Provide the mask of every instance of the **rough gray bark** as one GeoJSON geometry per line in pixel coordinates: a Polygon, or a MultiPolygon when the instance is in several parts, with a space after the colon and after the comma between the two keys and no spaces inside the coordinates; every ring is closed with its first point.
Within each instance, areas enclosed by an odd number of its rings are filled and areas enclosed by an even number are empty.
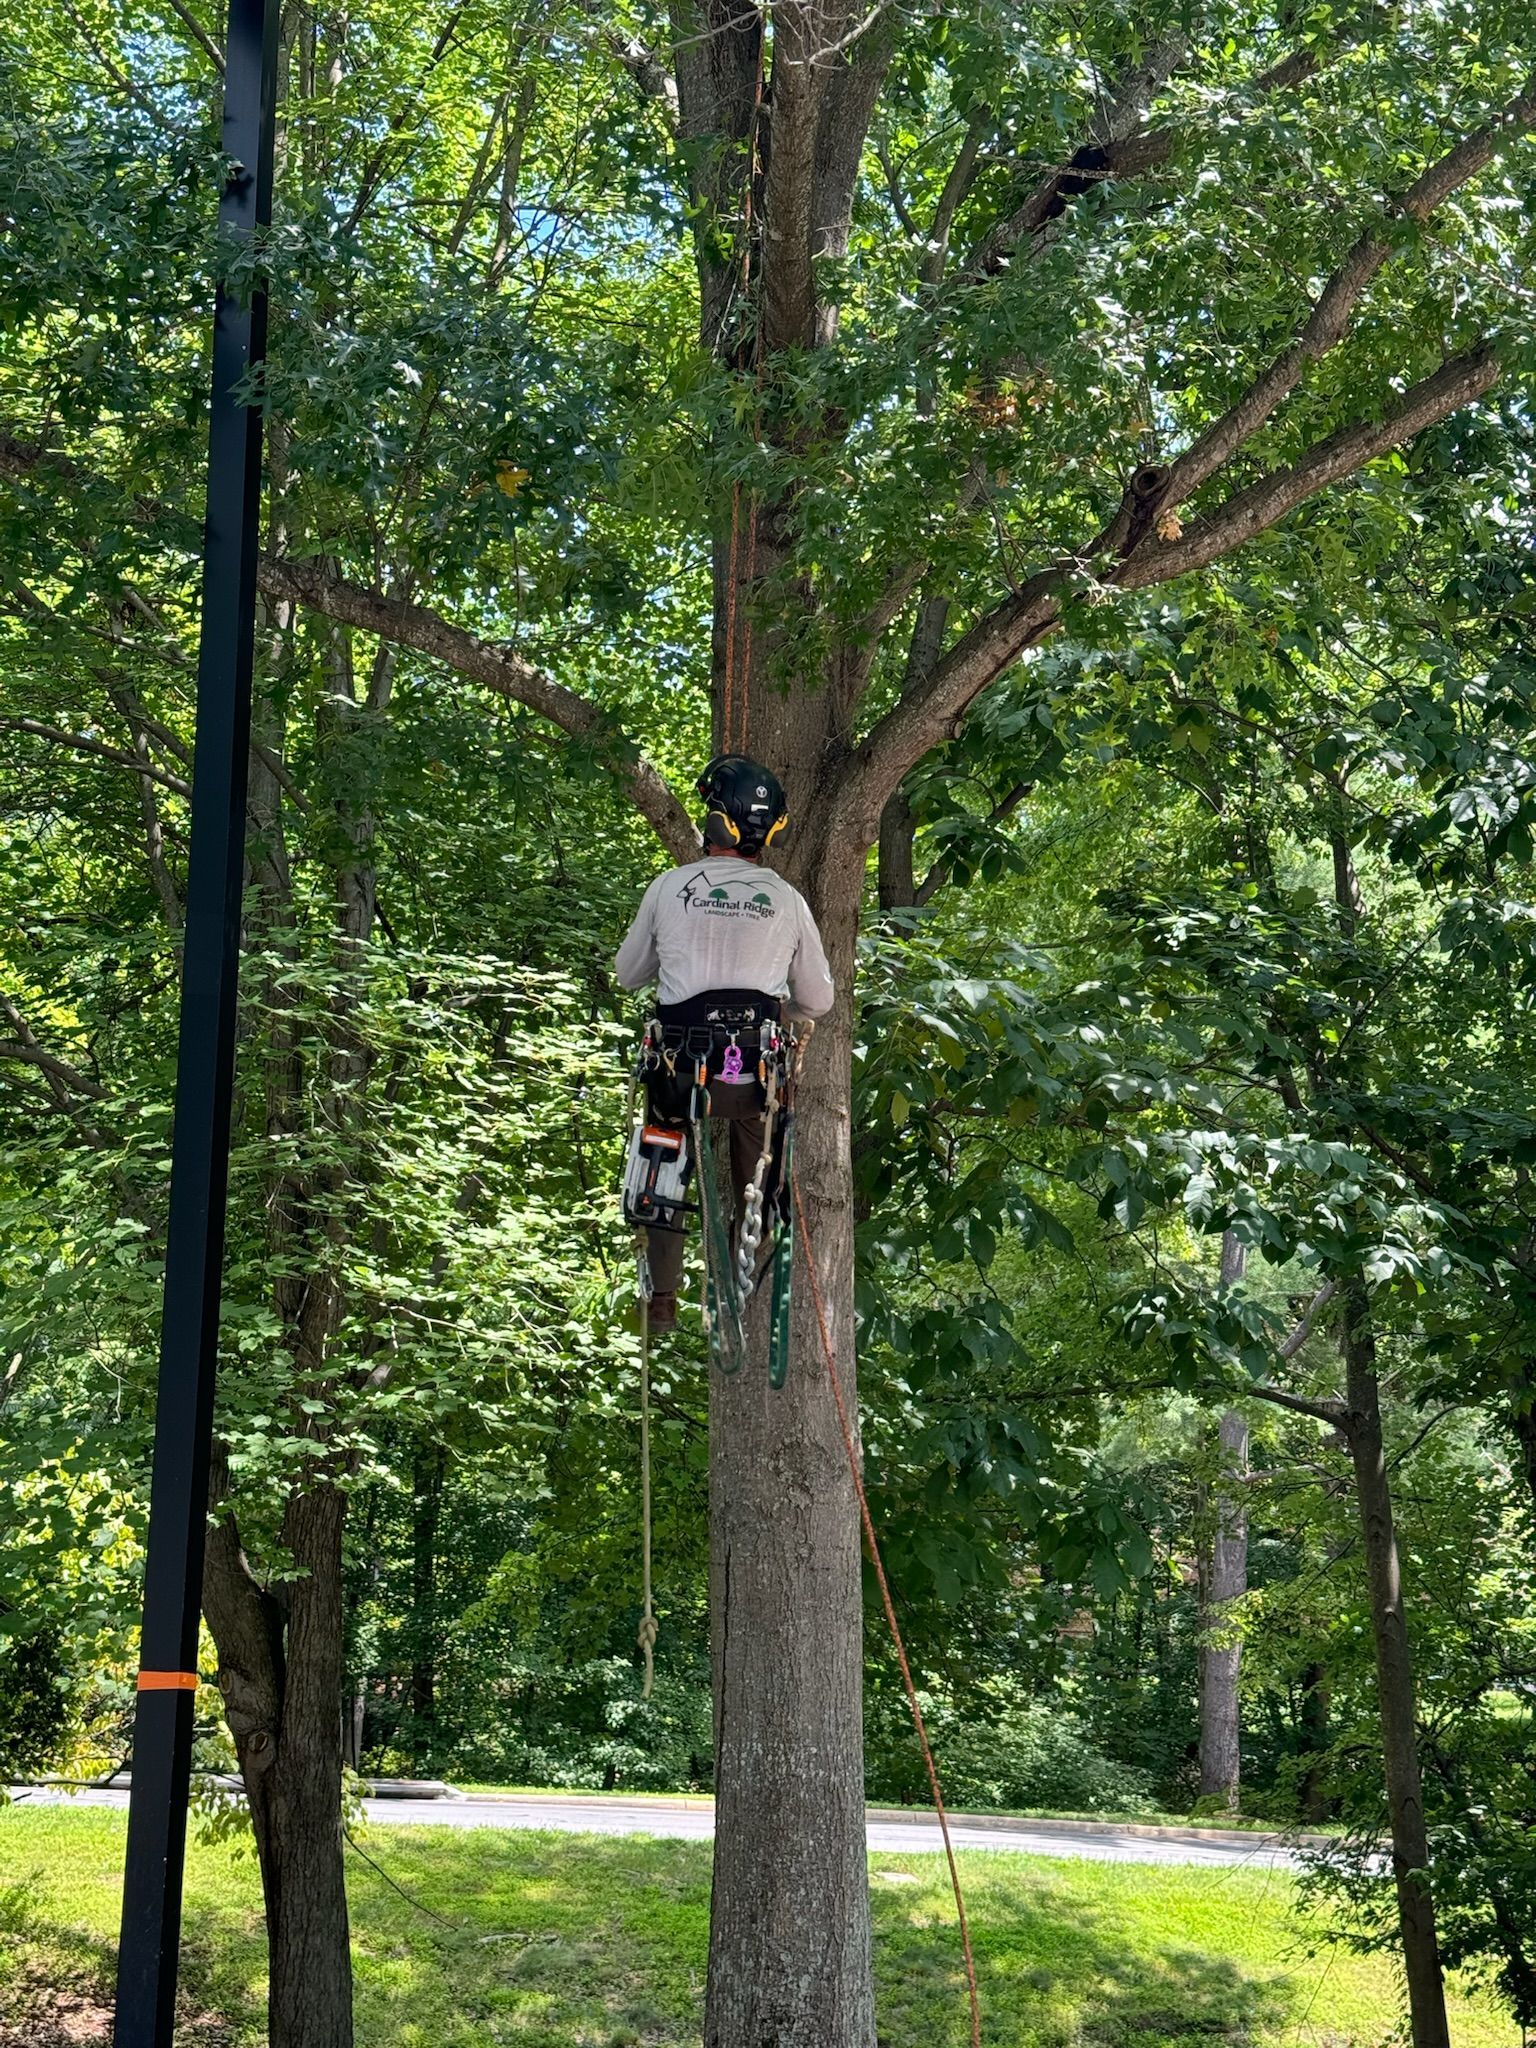
{"type": "Polygon", "coordinates": [[[1239,1686],[1241,1643],[1223,1632],[1231,1604],[1247,1592],[1247,1521],[1240,1490],[1247,1473],[1248,1423],[1241,1411],[1231,1410],[1223,1415],[1218,1429],[1222,1476],[1214,1501],[1215,1527],[1206,1570],[1202,1572],[1202,1633],[1215,1632],[1216,1640],[1203,1642],[1200,1654],[1200,1793],[1203,1799],[1220,1798],[1233,1813],[1240,1807],[1241,1729],[1239,1686]]]}
{"type": "Polygon", "coordinates": [[[219,1651],[218,1678],[247,1793],[263,1886],[269,1953],[268,2035],[273,2048],[350,2048],[352,2037],[350,1956],[341,1828],[341,1756],[337,1720],[343,1675],[341,1540],[346,1497],[334,1486],[318,1485],[289,1503],[282,1537],[302,1575],[288,1582],[282,1602],[260,1588],[245,1562],[233,1518],[225,1518],[211,1533],[204,1579],[204,1608],[219,1651]]]}
{"type": "Polygon", "coordinates": [[[914,814],[904,790],[898,789],[888,800],[881,814],[878,847],[878,901],[882,912],[911,907],[916,903],[917,889],[914,865],[914,814]]]}
{"type": "MultiPolygon", "coordinates": [[[[1232,1603],[1247,1592],[1247,1518],[1242,1494],[1247,1474],[1249,1428],[1246,1417],[1235,1408],[1222,1415],[1218,1433],[1220,1472],[1212,1503],[1214,1525],[1208,1552],[1201,1559],[1201,1647],[1199,1655],[1200,1738],[1199,1743],[1200,1797],[1221,1800],[1235,1813],[1240,1803],[1241,1727],[1239,1688],[1241,1643],[1222,1632],[1232,1603]]],[[[1220,1284],[1224,1291],[1240,1281],[1246,1265],[1246,1250],[1229,1231],[1223,1235],[1220,1284]]]]}
{"type": "Polygon", "coordinates": [[[1376,1348],[1365,1285],[1357,1278],[1346,1285],[1343,1336],[1347,1418],[1344,1429],[1353,1468],[1363,1540],[1375,1651],[1394,1878],[1397,1893],[1413,2048],[1451,2048],[1433,1902],[1428,1873],[1429,1856],[1416,1725],[1414,1685],[1390,1486],[1385,1457],[1376,1364],[1376,1348]]]}
{"type": "MultiPolygon", "coordinates": [[[[711,1384],[711,1607],[714,1680],[717,1814],[705,2043],[714,2048],[875,2048],[863,1819],[862,1592],[857,1507],[797,1237],[796,1308],[787,1385],[774,1393],[759,1365],[711,1384]]],[[[813,1037],[798,1096],[797,1169],[845,1397],[855,1415],[849,1090],[852,1034],[851,989],[856,910],[841,858],[819,860],[803,846],[792,873],[818,915],[838,988],[838,1006],[813,1037]]],[[[750,1356],[764,1355],[766,1297],[759,1296],[750,1356]]]]}
{"type": "Polygon", "coordinates": [[[284,1521],[288,1543],[307,1576],[292,1582],[288,1603],[282,1711],[272,1768],[247,1781],[263,1881],[269,1940],[269,2037],[274,2048],[346,2048],[352,2039],[350,1954],[341,1821],[341,1759],[336,1722],[343,1677],[341,1538],[346,1498],[334,1487],[324,1485],[296,1499],[284,1521]]]}

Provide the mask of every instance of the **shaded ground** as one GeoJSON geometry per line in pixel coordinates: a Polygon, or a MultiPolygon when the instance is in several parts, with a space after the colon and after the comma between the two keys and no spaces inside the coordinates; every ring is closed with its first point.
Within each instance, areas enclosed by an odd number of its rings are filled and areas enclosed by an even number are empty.
{"type": "MultiPolygon", "coordinates": [[[[360,2048],[683,2048],[698,2041],[707,1925],[709,1850],[703,1842],[372,1826],[350,1863],[360,2048]]],[[[1082,1863],[986,1852],[962,1859],[991,2048],[1386,2048],[1395,2033],[1400,2005],[1391,1973],[1379,1963],[1308,1951],[1286,1872],[1082,1863]]],[[[124,1819],[113,1811],[0,1810],[0,2048],[53,2048],[105,2040],[124,1819]]],[[[968,2036],[953,1911],[940,1858],[880,1855],[873,1859],[881,2048],[963,2048],[968,2036]]],[[[183,2041],[195,2048],[258,2048],[264,1962],[255,1867],[225,1847],[195,1847],[189,1869],[183,2041]]],[[[1519,2036],[1485,2008],[1457,2005],[1455,2048],[1514,2048],[1519,2036]]]]}

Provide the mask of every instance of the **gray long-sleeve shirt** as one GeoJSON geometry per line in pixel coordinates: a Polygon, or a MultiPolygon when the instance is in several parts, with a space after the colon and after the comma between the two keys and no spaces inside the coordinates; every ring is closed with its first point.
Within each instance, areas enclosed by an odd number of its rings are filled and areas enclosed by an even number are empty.
{"type": "Polygon", "coordinates": [[[774,871],[733,855],[709,855],[658,876],[649,886],[615,962],[620,985],[632,989],[658,978],[661,1003],[677,1003],[714,989],[752,990],[786,999],[789,1015],[819,1019],[831,1009],[835,997],[832,977],[812,912],[797,890],[774,871]]]}

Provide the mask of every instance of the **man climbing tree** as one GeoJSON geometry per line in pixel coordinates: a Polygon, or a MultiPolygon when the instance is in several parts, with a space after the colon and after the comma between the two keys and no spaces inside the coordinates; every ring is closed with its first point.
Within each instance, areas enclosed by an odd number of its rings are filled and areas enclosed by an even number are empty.
{"type": "MultiPolygon", "coordinates": [[[[687,1145],[686,1122],[709,1114],[729,1122],[732,1180],[738,1220],[755,1175],[759,1202],[776,1194],[783,1164],[773,1156],[776,1133],[768,1120],[779,1094],[765,1101],[767,1039],[780,1016],[814,1020],[832,1008],[833,986],[819,934],[805,898],[779,875],[762,867],[762,857],[788,823],[781,784],[766,768],[746,757],[724,756],[711,761],[696,785],[705,806],[702,858],[664,873],[651,882],[615,962],[620,985],[633,990],[658,979],[657,1030],[647,1039],[647,1148],[634,1151],[642,1183],[653,1154],[672,1166],[680,1194],[687,1145]]],[[[674,1328],[684,1248],[684,1211],[680,1201],[650,1209],[642,1231],[652,1330],[674,1328]]],[[[693,1162],[702,1179],[707,1162],[693,1162]]]]}

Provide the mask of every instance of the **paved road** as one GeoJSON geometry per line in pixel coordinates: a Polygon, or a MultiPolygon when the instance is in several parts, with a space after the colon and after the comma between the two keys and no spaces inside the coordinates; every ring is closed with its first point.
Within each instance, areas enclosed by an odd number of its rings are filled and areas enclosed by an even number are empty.
{"type": "MultiPolygon", "coordinates": [[[[366,1800],[369,1819],[388,1825],[426,1824],[464,1828],[544,1829],[594,1834],[648,1834],[672,1838],[710,1838],[714,1825],[712,1809],[602,1799],[519,1800],[470,1798],[366,1800]]],[[[1295,1852],[1259,1837],[1253,1844],[1152,1837],[1114,1830],[1089,1832],[1043,1823],[1003,1827],[965,1818],[950,1823],[955,1847],[1118,1862],[1264,1868],[1295,1867],[1295,1852]]],[[[927,1820],[893,1821],[872,1818],[866,1828],[871,1850],[934,1853],[942,1846],[936,1824],[927,1820]]],[[[77,1804],[124,1808],[129,1795],[119,1790],[66,1791],[17,1788],[15,1798],[28,1804],[77,1804]]]]}

